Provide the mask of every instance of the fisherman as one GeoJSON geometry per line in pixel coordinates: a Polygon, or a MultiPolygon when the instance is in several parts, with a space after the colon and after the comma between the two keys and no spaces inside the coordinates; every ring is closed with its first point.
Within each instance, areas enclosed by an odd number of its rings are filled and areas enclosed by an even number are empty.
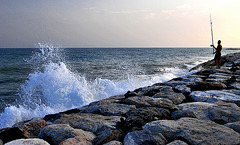
{"type": "Polygon", "coordinates": [[[222,49],[221,40],[218,40],[218,44],[217,49],[213,44],[212,47],[216,50],[214,59],[215,61],[216,66],[217,66],[221,67],[221,51],[222,49]]]}

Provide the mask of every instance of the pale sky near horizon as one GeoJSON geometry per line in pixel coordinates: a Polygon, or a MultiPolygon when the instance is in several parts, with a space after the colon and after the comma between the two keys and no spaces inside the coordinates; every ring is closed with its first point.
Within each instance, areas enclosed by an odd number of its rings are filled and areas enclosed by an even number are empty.
{"type": "Polygon", "coordinates": [[[211,38],[209,16],[211,12],[212,16],[215,46],[218,39],[222,40],[223,47],[240,47],[240,21],[239,17],[240,11],[239,7],[240,5],[240,0],[147,0],[48,0],[10,0],[0,0],[0,48],[14,48],[19,47],[32,48],[38,43],[52,43],[64,47],[208,47],[211,43],[211,38]]]}

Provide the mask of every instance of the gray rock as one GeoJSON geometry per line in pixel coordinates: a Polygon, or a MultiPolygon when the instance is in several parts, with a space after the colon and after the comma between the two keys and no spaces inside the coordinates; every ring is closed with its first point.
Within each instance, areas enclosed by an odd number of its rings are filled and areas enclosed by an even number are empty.
{"type": "Polygon", "coordinates": [[[194,112],[194,113],[198,119],[207,120],[211,120],[216,122],[220,124],[223,124],[233,122],[240,121],[240,106],[239,108],[236,104],[230,103],[226,103],[222,102],[216,103],[196,102],[191,102],[193,103],[185,103],[178,105],[179,109],[182,110],[186,110],[194,112]]]}
{"type": "Polygon", "coordinates": [[[196,85],[196,82],[191,82],[177,81],[172,80],[165,83],[167,86],[170,86],[174,88],[175,87],[179,85],[186,85],[187,86],[196,85]]]}
{"type": "Polygon", "coordinates": [[[119,116],[106,116],[95,114],[79,113],[76,113],[72,114],[66,114],[61,117],[61,118],[58,119],[53,123],[58,124],[68,124],[74,128],[81,129],[88,131],[90,131],[96,133],[98,129],[99,129],[103,126],[107,125],[108,126],[116,126],[116,123],[119,122],[121,117],[119,116]]]}
{"type": "Polygon", "coordinates": [[[213,74],[210,74],[209,77],[210,78],[218,79],[225,80],[225,81],[231,78],[231,75],[223,73],[217,73],[213,74]]]}
{"type": "Polygon", "coordinates": [[[166,145],[189,145],[187,143],[180,140],[174,140],[174,141],[166,145]]]}
{"type": "Polygon", "coordinates": [[[175,104],[179,104],[185,99],[186,99],[184,95],[181,93],[177,93],[172,90],[172,87],[168,86],[161,88],[159,93],[156,94],[152,97],[155,98],[165,98],[170,100],[175,104]]]}
{"type": "Polygon", "coordinates": [[[240,121],[236,121],[238,122],[234,122],[225,124],[225,126],[226,126],[233,129],[235,131],[239,133],[240,133],[240,121]]]}
{"type": "Polygon", "coordinates": [[[166,144],[167,140],[166,139],[161,133],[155,132],[154,133],[146,131],[147,130],[139,130],[141,131],[136,131],[128,133],[125,137],[124,140],[124,145],[148,145],[152,144],[157,145],[161,145],[166,144]]]}
{"type": "Polygon", "coordinates": [[[160,120],[151,122],[147,124],[142,128],[152,134],[156,133],[160,133],[166,138],[169,140],[173,140],[175,138],[181,138],[187,141],[191,144],[205,144],[214,145],[218,144],[235,145],[240,144],[240,134],[229,128],[222,125],[216,124],[215,122],[211,121],[201,120],[194,118],[182,118],[176,121],[172,120],[160,120]]]}
{"type": "Polygon", "coordinates": [[[113,141],[109,142],[102,145],[123,145],[123,143],[118,141],[113,141]]]}
{"type": "Polygon", "coordinates": [[[191,92],[191,88],[186,86],[187,85],[178,85],[174,87],[174,89],[184,94],[188,94],[188,96],[191,92]]]}
{"type": "Polygon", "coordinates": [[[232,89],[228,89],[230,90],[222,90],[223,92],[232,93],[230,94],[240,95],[240,90],[232,89]]]}
{"type": "Polygon", "coordinates": [[[170,117],[170,112],[166,109],[154,107],[142,107],[144,108],[139,108],[131,110],[125,114],[126,118],[126,119],[123,125],[122,130],[126,131],[124,132],[130,132],[128,131],[134,128],[142,129],[142,126],[149,122],[156,120],[165,119],[169,119],[170,117]]]}
{"type": "Polygon", "coordinates": [[[51,145],[49,143],[41,139],[35,138],[31,138],[33,139],[20,139],[9,142],[4,145],[51,145]]]}
{"type": "Polygon", "coordinates": [[[214,103],[219,101],[223,101],[228,102],[235,103],[240,106],[240,95],[238,95],[222,91],[218,90],[210,90],[208,91],[195,91],[190,94],[190,96],[194,101],[201,102],[205,102],[214,103]]]}
{"type": "Polygon", "coordinates": [[[108,142],[116,140],[117,141],[123,140],[124,136],[123,130],[122,132],[121,130],[106,126],[104,126],[100,129],[99,130],[97,134],[97,136],[94,141],[94,144],[99,145],[101,145],[105,143],[109,143],[108,142]]]}
{"type": "Polygon", "coordinates": [[[104,115],[109,116],[121,116],[127,112],[131,109],[135,109],[136,108],[135,105],[129,105],[114,103],[106,105],[90,105],[81,111],[81,113],[92,113],[104,115]]]}
{"type": "Polygon", "coordinates": [[[193,111],[187,110],[178,110],[174,111],[171,115],[171,118],[175,120],[179,119],[183,117],[188,117],[197,118],[193,111]]]}
{"type": "Polygon", "coordinates": [[[154,85],[153,86],[149,86],[141,88],[134,90],[134,92],[135,92],[141,96],[150,96],[150,97],[159,92],[161,91],[159,90],[163,87],[162,86],[158,86],[154,85]]]}
{"type": "Polygon", "coordinates": [[[236,83],[231,83],[230,86],[231,87],[235,89],[236,89],[240,90],[240,83],[238,82],[234,82],[236,83]]]}
{"type": "Polygon", "coordinates": [[[70,126],[67,124],[52,124],[47,126],[42,129],[38,136],[39,138],[48,139],[54,144],[58,145],[59,144],[63,141],[68,139],[71,138],[77,137],[77,136],[81,138],[81,140],[90,141],[94,141],[92,140],[96,137],[93,133],[81,130],[82,129],[75,129],[70,126]]]}
{"type": "Polygon", "coordinates": [[[157,107],[164,108],[172,110],[176,110],[177,108],[175,104],[173,104],[173,102],[171,100],[163,98],[154,98],[146,96],[142,96],[144,97],[131,97],[124,100],[123,103],[131,105],[135,105],[137,107],[157,107]]]}

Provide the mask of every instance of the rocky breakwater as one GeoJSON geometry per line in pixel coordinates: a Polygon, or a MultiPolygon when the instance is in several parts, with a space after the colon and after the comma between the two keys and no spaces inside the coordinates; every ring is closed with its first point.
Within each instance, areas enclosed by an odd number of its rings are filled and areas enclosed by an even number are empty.
{"type": "Polygon", "coordinates": [[[1,142],[8,145],[17,144],[51,144],[58,145],[81,144],[86,145],[97,144],[113,145],[164,144],[172,145],[183,144],[225,144],[234,145],[240,144],[240,53],[227,55],[222,58],[223,64],[222,68],[216,68],[213,61],[206,62],[192,69],[202,68],[201,70],[188,76],[173,79],[165,83],[160,83],[130,91],[125,94],[111,97],[103,100],[97,101],[83,107],[70,110],[56,114],[47,115],[43,118],[34,118],[28,121],[17,123],[13,127],[2,129],[0,131],[1,142]]]}

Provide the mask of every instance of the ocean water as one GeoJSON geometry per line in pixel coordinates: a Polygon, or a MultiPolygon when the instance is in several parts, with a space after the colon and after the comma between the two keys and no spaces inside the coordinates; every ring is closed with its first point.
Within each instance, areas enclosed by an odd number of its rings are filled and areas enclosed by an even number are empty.
{"type": "MultiPolygon", "coordinates": [[[[10,48],[0,48],[0,128],[8,127],[18,122],[30,119],[34,117],[43,117],[47,114],[51,114],[86,105],[92,102],[112,96],[126,93],[129,90],[133,90],[142,87],[152,85],[156,83],[165,82],[173,78],[190,74],[189,69],[201,63],[213,58],[212,49],[208,48],[60,48],[46,44],[40,44],[35,48],[10,48]]],[[[236,50],[223,50],[223,55],[226,54],[236,52],[236,50]]]]}

